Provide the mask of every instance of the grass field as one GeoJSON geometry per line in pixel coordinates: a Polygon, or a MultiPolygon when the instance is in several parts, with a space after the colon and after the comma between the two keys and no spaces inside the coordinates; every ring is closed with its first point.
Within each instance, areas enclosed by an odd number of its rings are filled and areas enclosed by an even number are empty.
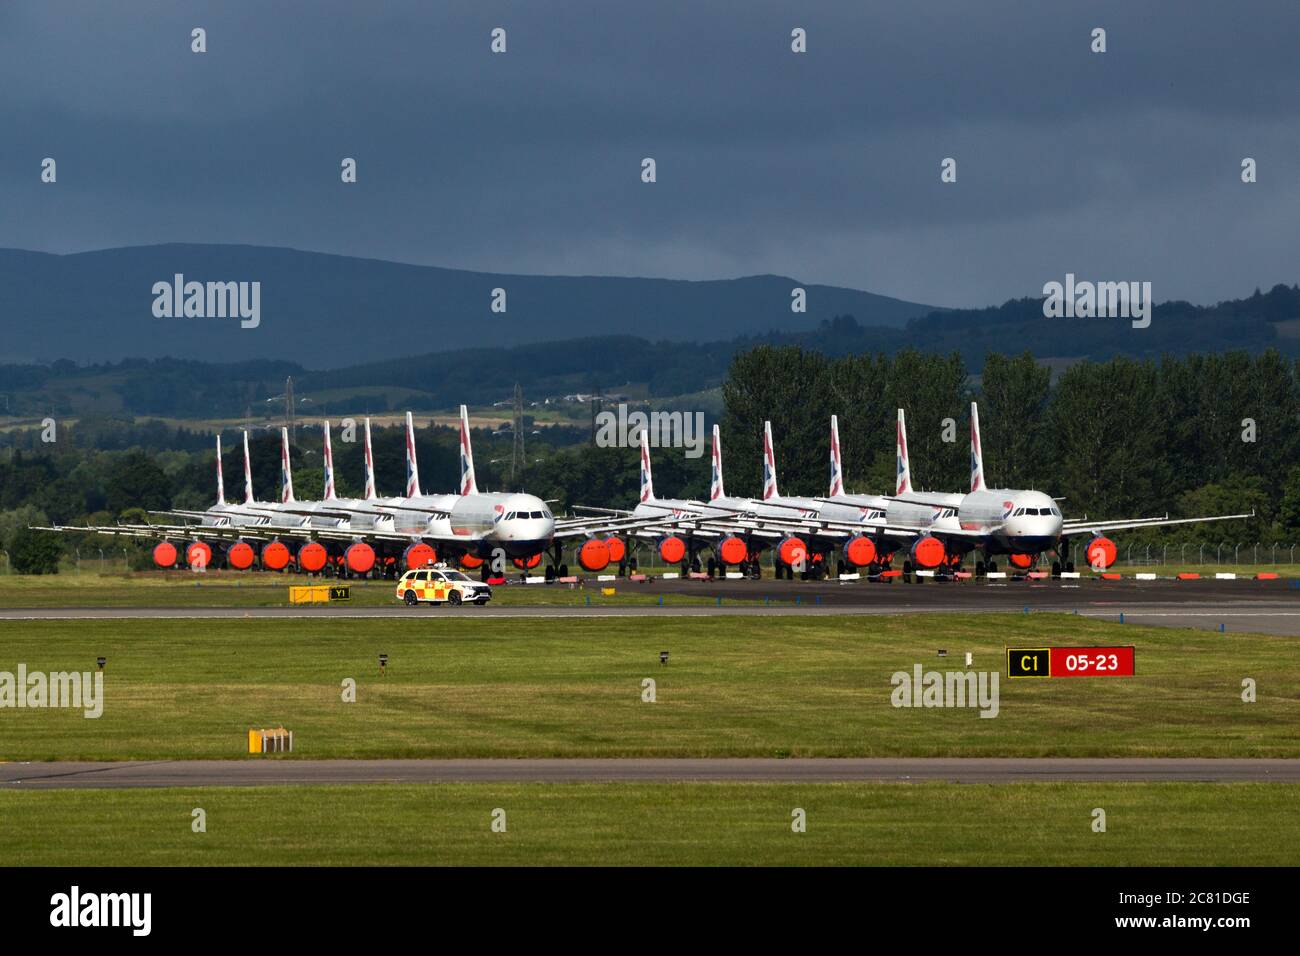
{"type": "MultiPolygon", "coordinates": [[[[298,585],[343,583],[351,587],[351,604],[357,606],[397,605],[394,581],[334,580],[268,573],[209,572],[201,575],[188,572],[104,573],[87,571],[42,576],[0,575],[0,608],[98,607],[289,607],[289,587],[298,585]]],[[[578,605],[593,606],[658,604],[660,595],[650,586],[626,581],[598,582],[591,580],[583,587],[559,584],[543,585],[510,584],[494,588],[493,603],[499,606],[578,605]],[[617,595],[606,598],[600,592],[605,587],[614,587],[617,595]]],[[[715,604],[714,598],[689,595],[668,595],[664,597],[665,604],[715,604]]],[[[744,603],[762,603],[761,594],[744,603]]]]}
{"type": "MultiPolygon", "coordinates": [[[[89,560],[84,571],[67,570],[59,575],[0,575],[0,608],[237,607],[289,607],[289,588],[294,585],[344,583],[350,586],[352,606],[396,605],[395,582],[355,580],[341,582],[284,574],[216,571],[199,574],[188,572],[97,572],[89,560]]],[[[511,584],[494,588],[493,603],[498,606],[580,605],[588,606],[652,605],[660,603],[660,591],[651,583],[585,581],[585,585],[522,585],[512,577],[511,584]],[[607,598],[600,593],[603,587],[615,587],[616,595],[607,598]]],[[[662,596],[665,605],[715,605],[715,598],[677,593],[662,596]]],[[[1251,566],[1223,566],[1211,569],[1190,567],[1205,577],[1212,577],[1216,570],[1229,570],[1249,578],[1262,569],[1251,566]]],[[[753,598],[727,598],[724,603],[763,604],[763,582],[750,582],[753,598]]],[[[1171,578],[1177,571],[1171,568],[1140,567],[1120,569],[1126,578],[1144,571],[1171,578]]],[[[893,584],[860,582],[849,586],[866,588],[903,587],[900,581],[893,584]]],[[[1286,577],[1300,577],[1300,568],[1279,571],[1286,577]]],[[[983,585],[970,582],[943,586],[978,587],[983,585]]],[[[664,569],[649,572],[653,578],[664,569]]]]}
{"type": "Polygon", "coordinates": [[[623,784],[399,785],[0,793],[0,857],[9,865],[820,865],[1027,865],[1295,866],[1300,863],[1300,787],[1276,784],[1011,784],[994,786],[938,784],[623,784]],[[1106,833],[1092,832],[1094,808],[1106,811],[1106,833]],[[806,833],[792,832],[793,809],[806,812],[806,833]],[[206,813],[206,833],[191,830],[195,807],[206,813]],[[496,809],[505,811],[505,833],[491,831],[496,809]]]}
{"type": "Polygon", "coordinates": [[[433,609],[411,620],[173,620],[0,622],[0,671],[93,670],[96,656],[106,656],[103,717],[85,720],[80,710],[0,710],[0,759],[148,759],[235,756],[245,748],[247,728],[283,725],[294,731],[297,757],[662,756],[1300,756],[1300,643],[1275,637],[1121,625],[1062,614],[655,618],[454,620],[433,609]],[[913,667],[964,670],[964,652],[972,652],[975,670],[1004,670],[1004,646],[1135,644],[1138,677],[1000,681],[1000,714],[983,720],[974,709],[895,709],[890,702],[892,673],[913,667]],[[1241,701],[1241,682],[1248,676],[1258,683],[1258,702],[1241,701]],[[657,702],[642,702],[643,679],[657,681],[657,702]],[[342,702],[344,679],[356,680],[357,702],[342,702]],[[380,677],[377,654],[389,654],[387,675],[380,677]],[[670,650],[669,665],[659,664],[659,651],[670,650]]]}

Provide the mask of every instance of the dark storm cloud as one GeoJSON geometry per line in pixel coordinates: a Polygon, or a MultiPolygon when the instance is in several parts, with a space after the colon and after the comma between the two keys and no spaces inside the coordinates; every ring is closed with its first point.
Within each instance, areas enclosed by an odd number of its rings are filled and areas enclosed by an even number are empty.
{"type": "Polygon", "coordinates": [[[60,252],[163,241],[250,242],[479,269],[699,278],[773,272],[943,304],[983,304],[1034,291],[1066,273],[1153,281],[1156,297],[1211,301],[1296,277],[1295,215],[1300,195],[1300,69],[1294,55],[1300,7],[1290,1],[1039,3],[938,0],[903,4],[827,3],[161,3],[121,1],[0,6],[0,81],[6,90],[0,151],[0,245],[60,252]],[[360,183],[343,187],[337,174],[342,156],[359,159],[360,183]],[[1260,161],[1260,183],[1247,187],[1238,180],[1242,156],[1260,161]],[[37,182],[41,157],[59,160],[58,186],[37,182]],[[509,53],[488,53],[489,30],[508,29],[509,53]],[[659,183],[639,183],[641,157],[657,158],[659,183]],[[808,29],[809,54],[789,52],[792,27],[808,29]],[[189,52],[191,27],[207,28],[209,53],[189,52]],[[958,184],[939,183],[939,161],[957,158],[958,184]],[[1107,29],[1109,53],[1088,52],[1092,27],[1107,29]]]}

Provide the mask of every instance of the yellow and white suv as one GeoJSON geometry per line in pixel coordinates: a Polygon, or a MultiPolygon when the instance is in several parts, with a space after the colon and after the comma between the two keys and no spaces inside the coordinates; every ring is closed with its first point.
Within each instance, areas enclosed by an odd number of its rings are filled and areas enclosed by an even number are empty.
{"type": "Polygon", "coordinates": [[[431,568],[407,571],[398,582],[395,596],[411,607],[423,602],[436,604],[449,603],[455,606],[472,602],[481,606],[487,604],[493,595],[489,585],[475,582],[459,571],[441,565],[431,568]]]}

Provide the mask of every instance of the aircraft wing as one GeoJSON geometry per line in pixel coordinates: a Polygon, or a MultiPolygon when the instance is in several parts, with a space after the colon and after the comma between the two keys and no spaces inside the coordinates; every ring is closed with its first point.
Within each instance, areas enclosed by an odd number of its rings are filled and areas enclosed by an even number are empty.
{"type": "Polygon", "coordinates": [[[1256,513],[1252,510],[1250,514],[1225,515],[1178,519],[1171,519],[1167,516],[1160,518],[1130,519],[1098,522],[1085,519],[1064,522],[1061,534],[1069,534],[1081,532],[1101,532],[1217,521],[1254,518],[1256,513]]]}
{"type": "MultiPolygon", "coordinates": [[[[62,526],[34,527],[30,530],[40,530],[58,533],[89,533],[120,537],[133,537],[154,538],[199,536],[206,538],[261,540],[266,538],[265,534],[250,533],[249,529],[232,526],[206,526],[190,524],[87,526],[62,526]]],[[[263,526],[256,529],[263,532],[273,530],[263,526]]]]}

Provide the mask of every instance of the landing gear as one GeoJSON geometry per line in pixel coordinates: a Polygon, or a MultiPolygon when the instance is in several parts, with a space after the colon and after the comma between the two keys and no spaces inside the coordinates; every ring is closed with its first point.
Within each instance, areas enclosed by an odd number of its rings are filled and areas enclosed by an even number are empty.
{"type": "Polygon", "coordinates": [[[707,571],[710,579],[720,576],[719,571],[719,564],[714,558],[709,558],[707,564],[707,571]]]}

